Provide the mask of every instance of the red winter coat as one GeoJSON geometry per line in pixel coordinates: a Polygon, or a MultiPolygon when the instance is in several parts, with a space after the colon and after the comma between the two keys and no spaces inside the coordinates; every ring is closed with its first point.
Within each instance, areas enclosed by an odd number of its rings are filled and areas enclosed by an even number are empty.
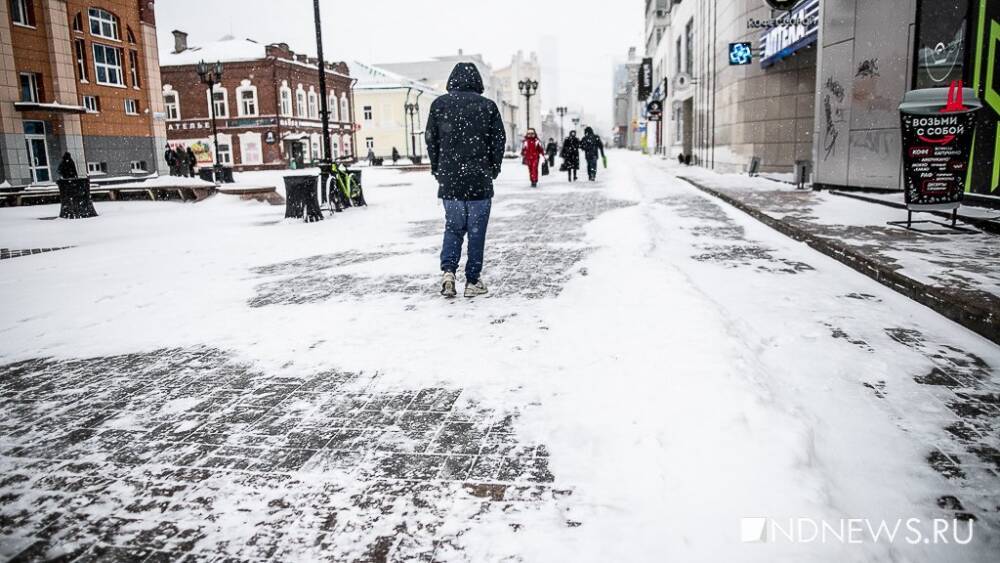
{"type": "Polygon", "coordinates": [[[544,158],[544,147],[536,137],[532,138],[525,137],[523,142],[521,154],[527,164],[537,166],[538,160],[544,158]]]}

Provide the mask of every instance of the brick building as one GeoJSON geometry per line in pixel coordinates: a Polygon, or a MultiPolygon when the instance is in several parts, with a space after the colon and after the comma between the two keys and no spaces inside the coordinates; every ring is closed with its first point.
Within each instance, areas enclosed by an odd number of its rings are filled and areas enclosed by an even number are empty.
{"type": "Polygon", "coordinates": [[[52,183],[57,177],[56,169],[61,155],[68,151],[76,162],[79,173],[96,177],[141,174],[162,170],[163,162],[157,156],[167,139],[162,114],[153,0],[103,0],[98,4],[72,0],[11,0],[0,3],[0,180],[15,186],[52,183]]]}
{"type": "MultiPolygon", "coordinates": [[[[290,51],[287,44],[264,45],[251,40],[228,37],[200,47],[188,47],[186,33],[174,30],[175,44],[171,52],[161,53],[160,61],[169,143],[192,147],[201,166],[212,164],[215,156],[210,103],[215,103],[219,138],[219,157],[223,164],[234,166],[238,171],[287,167],[293,161],[303,164],[322,156],[322,126],[320,118],[318,60],[290,51]],[[203,60],[210,65],[222,61],[224,75],[210,97],[207,86],[201,82],[196,70],[197,63],[203,60]]],[[[327,63],[327,89],[330,118],[331,150],[334,158],[352,157],[355,153],[352,82],[347,65],[342,63],[327,63]]]]}

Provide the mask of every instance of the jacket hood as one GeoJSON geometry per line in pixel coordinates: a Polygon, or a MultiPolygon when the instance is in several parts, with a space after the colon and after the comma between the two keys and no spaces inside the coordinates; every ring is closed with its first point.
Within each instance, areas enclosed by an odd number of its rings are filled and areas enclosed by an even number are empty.
{"type": "Polygon", "coordinates": [[[463,91],[474,92],[481,95],[484,91],[484,87],[482,78],[476,66],[471,63],[458,63],[454,68],[447,82],[447,89],[449,92],[456,91],[463,91]]]}

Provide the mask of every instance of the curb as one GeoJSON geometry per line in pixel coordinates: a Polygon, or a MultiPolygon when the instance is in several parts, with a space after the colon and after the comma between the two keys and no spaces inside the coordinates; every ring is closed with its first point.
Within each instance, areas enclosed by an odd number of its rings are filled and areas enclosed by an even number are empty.
{"type": "Polygon", "coordinates": [[[928,307],[951,320],[1000,345],[1000,310],[983,306],[963,296],[952,293],[935,286],[928,285],[903,275],[881,263],[869,258],[855,249],[837,241],[817,236],[783,221],[772,217],[724,193],[700,184],[690,178],[678,177],[700,190],[740,210],[768,226],[795,240],[803,242],[812,248],[844,264],[889,288],[915,301],[928,307]]]}
{"type": "MultiPolygon", "coordinates": [[[[958,219],[983,231],[992,234],[1000,234],[1000,222],[993,219],[985,219],[964,215],[960,212],[958,215],[958,219]]],[[[834,190],[829,190],[828,193],[836,196],[849,198],[903,210],[907,209],[905,204],[887,201],[859,194],[834,190]]],[[[951,214],[947,212],[935,211],[922,211],[944,219],[951,220],[951,214]]]]}

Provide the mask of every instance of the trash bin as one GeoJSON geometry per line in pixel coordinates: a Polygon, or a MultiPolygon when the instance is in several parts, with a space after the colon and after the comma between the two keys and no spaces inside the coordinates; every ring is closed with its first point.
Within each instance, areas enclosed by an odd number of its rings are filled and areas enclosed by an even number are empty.
{"type": "Polygon", "coordinates": [[[314,175],[297,175],[295,176],[284,176],[284,180],[286,195],[286,218],[304,218],[306,222],[311,222],[323,220],[323,216],[317,197],[318,177],[314,175]]]}
{"type": "Polygon", "coordinates": [[[198,175],[199,179],[209,182],[214,182],[213,171],[212,167],[202,167],[198,169],[198,175]]]}
{"type": "Polygon", "coordinates": [[[794,181],[798,189],[804,189],[811,179],[812,169],[812,160],[795,160],[794,181]]]}
{"type": "Polygon", "coordinates": [[[95,217],[98,215],[93,205],[90,192],[90,178],[57,179],[60,196],[60,212],[59,217],[70,219],[95,217]]]}
{"type": "Polygon", "coordinates": [[[224,183],[234,183],[233,171],[232,167],[225,167],[221,169],[221,181],[224,183]]]}
{"type": "Polygon", "coordinates": [[[949,88],[920,89],[907,92],[899,106],[902,133],[901,137],[905,202],[909,211],[956,210],[960,206],[965,189],[971,147],[974,136],[977,112],[982,106],[973,89],[963,88],[960,81],[954,81],[949,88]]]}

